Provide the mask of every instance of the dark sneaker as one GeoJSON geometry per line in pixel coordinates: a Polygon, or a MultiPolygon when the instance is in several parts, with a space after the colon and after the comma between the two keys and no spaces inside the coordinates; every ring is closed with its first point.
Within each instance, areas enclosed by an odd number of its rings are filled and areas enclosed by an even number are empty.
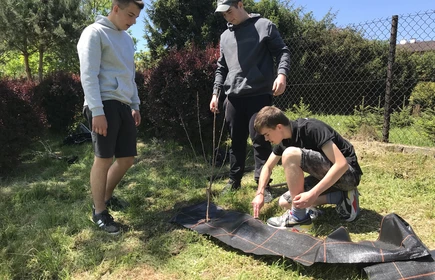
{"type": "Polygon", "coordinates": [[[269,218],[266,223],[270,226],[275,228],[286,229],[291,229],[292,231],[303,232],[308,232],[312,227],[313,226],[312,221],[310,215],[307,215],[304,219],[300,220],[296,219],[292,214],[290,210],[287,210],[282,216],[269,218]]]}
{"type": "Polygon", "coordinates": [[[120,225],[114,221],[113,217],[111,216],[107,210],[105,210],[99,214],[95,214],[95,212],[93,209],[92,214],[92,218],[94,223],[100,228],[110,234],[115,235],[119,234],[120,232],[120,225]]]}
{"type": "Polygon", "coordinates": [[[129,205],[129,204],[127,201],[120,199],[115,196],[112,196],[109,200],[105,202],[107,208],[108,208],[113,211],[122,211],[126,209],[129,205]]]}
{"type": "Polygon", "coordinates": [[[273,196],[270,190],[270,187],[269,186],[265,188],[264,193],[264,202],[267,203],[271,202],[273,200],[273,196]]]}
{"type": "Polygon", "coordinates": [[[240,181],[234,181],[230,179],[226,185],[223,189],[221,193],[222,194],[224,194],[236,191],[241,188],[241,186],[240,181]]]}
{"type": "Polygon", "coordinates": [[[360,212],[359,199],[359,193],[357,189],[353,189],[355,190],[345,191],[343,193],[343,200],[336,206],[336,210],[341,219],[343,219],[348,222],[351,222],[356,219],[360,212]]]}

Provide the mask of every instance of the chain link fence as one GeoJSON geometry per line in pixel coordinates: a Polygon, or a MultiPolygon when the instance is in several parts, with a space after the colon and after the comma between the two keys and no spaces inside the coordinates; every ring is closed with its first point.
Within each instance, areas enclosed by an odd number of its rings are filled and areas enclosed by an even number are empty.
{"type": "Polygon", "coordinates": [[[286,92],[274,100],[275,105],[288,113],[291,118],[304,117],[313,117],[325,121],[348,138],[370,140],[421,146],[434,146],[434,136],[424,126],[425,121],[422,117],[422,112],[430,112],[433,108],[430,83],[435,81],[435,9],[410,15],[395,16],[340,28],[333,26],[315,27],[291,38],[283,38],[291,50],[292,64],[286,92]],[[427,97],[422,99],[422,95],[427,97]]]}

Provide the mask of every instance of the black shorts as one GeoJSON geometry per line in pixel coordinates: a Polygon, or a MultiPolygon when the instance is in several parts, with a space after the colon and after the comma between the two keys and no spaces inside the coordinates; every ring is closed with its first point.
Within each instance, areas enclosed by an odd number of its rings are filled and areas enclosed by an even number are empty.
{"type": "MultiPolygon", "coordinates": [[[[112,158],[114,155],[116,158],[137,156],[137,150],[136,146],[137,130],[130,106],[115,100],[106,100],[108,101],[103,101],[104,111],[108,125],[107,136],[103,136],[92,131],[92,140],[95,156],[102,158],[112,158]]],[[[92,112],[86,105],[83,112],[85,117],[89,121],[89,126],[92,130],[92,112]]]]}

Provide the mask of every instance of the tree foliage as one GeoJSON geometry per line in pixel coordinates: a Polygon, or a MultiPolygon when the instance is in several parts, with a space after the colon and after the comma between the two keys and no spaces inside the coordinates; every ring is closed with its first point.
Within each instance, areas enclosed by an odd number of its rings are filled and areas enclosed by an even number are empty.
{"type": "Polygon", "coordinates": [[[73,57],[73,49],[83,27],[84,21],[84,15],[81,10],[81,0],[5,0],[0,7],[0,40],[5,51],[14,51],[19,53],[23,56],[27,79],[32,79],[32,71],[29,63],[29,59],[32,54],[38,53],[39,59],[38,72],[40,82],[42,78],[44,64],[44,56],[47,52],[51,52],[54,57],[54,60],[61,61],[63,65],[71,65],[76,64],[77,58],[73,57]]]}
{"type": "MultiPolygon", "coordinates": [[[[181,49],[193,43],[197,47],[204,49],[208,44],[217,45],[219,41],[220,35],[226,28],[226,22],[220,14],[215,14],[216,4],[215,0],[194,1],[184,0],[177,1],[173,0],[168,1],[164,0],[154,0],[146,11],[149,19],[145,19],[145,36],[150,53],[152,58],[159,58],[163,56],[168,49],[181,49]]],[[[251,0],[243,0],[246,11],[250,13],[258,13],[274,22],[283,34],[291,34],[298,19],[298,12],[292,12],[292,7],[289,0],[262,0],[258,2],[251,0]]]]}
{"type": "Polygon", "coordinates": [[[107,16],[111,10],[112,0],[81,0],[81,4],[82,10],[86,17],[86,25],[88,25],[94,22],[97,15],[100,15],[107,16]]]}
{"type": "Polygon", "coordinates": [[[187,0],[155,0],[151,2],[151,6],[146,9],[149,19],[145,19],[145,38],[152,57],[157,58],[161,57],[167,49],[181,49],[193,43],[197,47],[204,48],[210,43],[217,44],[221,32],[226,28],[224,18],[214,14],[216,0],[191,1],[187,0]]]}

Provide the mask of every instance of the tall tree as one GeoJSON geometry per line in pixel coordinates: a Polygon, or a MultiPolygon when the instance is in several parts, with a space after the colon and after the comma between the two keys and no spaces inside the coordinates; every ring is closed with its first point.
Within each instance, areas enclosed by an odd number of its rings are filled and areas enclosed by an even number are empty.
{"type": "Polygon", "coordinates": [[[81,0],[81,4],[82,10],[86,16],[86,25],[93,23],[97,15],[100,15],[107,16],[111,10],[112,0],[81,0]]]}
{"type": "Polygon", "coordinates": [[[84,25],[85,17],[80,8],[80,0],[41,0],[42,4],[38,6],[37,15],[37,22],[35,29],[38,41],[37,44],[39,55],[39,76],[39,81],[42,81],[44,62],[44,55],[47,51],[51,51],[57,53],[57,58],[65,63],[70,62],[71,58],[67,55],[74,53],[74,60],[77,60],[75,53],[76,43],[84,25]]]}
{"type": "Polygon", "coordinates": [[[180,49],[192,43],[198,47],[203,48],[208,44],[217,44],[221,32],[226,28],[224,19],[220,16],[214,14],[216,0],[203,0],[199,1],[181,0],[153,0],[150,5],[146,10],[148,17],[145,21],[145,38],[152,57],[156,58],[160,57],[165,50],[172,48],[180,49]]]}
{"type": "Polygon", "coordinates": [[[36,15],[37,5],[36,1],[30,0],[5,0],[0,7],[0,42],[5,50],[17,51],[24,56],[25,69],[28,80],[32,80],[32,74],[29,65],[29,56],[33,53],[37,51],[36,36],[33,27],[36,22],[36,15]]]}
{"type": "Polygon", "coordinates": [[[66,61],[73,48],[79,36],[85,20],[84,14],[81,10],[81,0],[5,0],[0,7],[0,42],[8,51],[16,51],[23,55],[27,79],[32,80],[32,72],[29,63],[29,57],[34,53],[39,53],[39,80],[41,80],[44,66],[44,55],[47,51],[58,53],[57,60],[66,61]]]}
{"type": "MultiPolygon", "coordinates": [[[[180,0],[153,0],[149,8],[146,10],[148,17],[145,21],[145,37],[152,58],[158,58],[168,49],[174,48],[180,49],[192,43],[198,47],[203,48],[210,44],[217,45],[219,41],[220,35],[226,28],[226,22],[222,16],[214,13],[216,6],[216,0],[204,0],[200,1],[180,0]]],[[[294,12],[289,0],[262,0],[258,2],[253,0],[243,0],[245,8],[248,12],[258,13],[274,22],[278,27],[282,35],[292,35],[298,20],[299,9],[294,12]]]]}

